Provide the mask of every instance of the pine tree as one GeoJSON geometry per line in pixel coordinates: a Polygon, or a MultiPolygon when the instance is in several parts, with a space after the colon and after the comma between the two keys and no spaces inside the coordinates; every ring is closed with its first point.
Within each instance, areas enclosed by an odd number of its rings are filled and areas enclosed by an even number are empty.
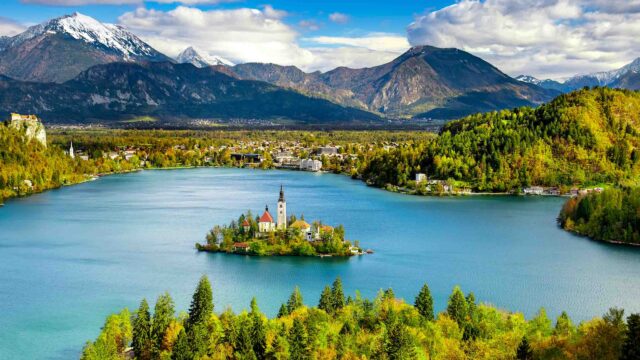
{"type": "Polygon", "coordinates": [[[195,292],[194,292],[189,312],[189,317],[186,325],[187,329],[197,324],[202,324],[212,315],[213,311],[212,291],[210,283],[206,275],[203,275],[200,280],[195,292]]]}
{"type": "Polygon", "coordinates": [[[171,297],[168,293],[166,293],[158,297],[155,305],[153,319],[151,327],[151,336],[154,347],[153,351],[154,357],[158,357],[159,353],[163,350],[162,345],[165,335],[167,329],[171,323],[175,313],[174,303],[171,297]]]}
{"type": "Polygon", "coordinates": [[[466,300],[464,295],[459,286],[456,286],[453,291],[449,299],[447,309],[447,313],[452,319],[456,321],[462,329],[467,319],[468,312],[468,308],[466,300]]]}
{"type": "Polygon", "coordinates": [[[281,306],[278,312],[277,317],[280,318],[284,317],[290,314],[289,313],[287,306],[285,304],[281,304],[281,306]]]}
{"type": "Polygon", "coordinates": [[[331,288],[329,286],[325,286],[321,294],[318,306],[319,309],[323,310],[329,314],[333,312],[333,305],[331,288]]]}
{"type": "Polygon", "coordinates": [[[189,360],[193,359],[193,357],[190,350],[186,332],[182,329],[179,334],[173,346],[171,358],[173,360],[189,360]]]}
{"type": "Polygon", "coordinates": [[[151,359],[151,320],[149,310],[149,306],[145,298],[143,299],[136,313],[133,326],[133,338],[132,345],[136,358],[143,360],[151,359]]]}
{"type": "Polygon", "coordinates": [[[310,358],[310,350],[308,344],[307,334],[303,322],[299,318],[295,318],[291,329],[289,334],[290,354],[290,360],[305,360],[310,358]]]}
{"type": "Polygon", "coordinates": [[[640,314],[631,314],[627,319],[627,335],[624,343],[622,347],[622,353],[621,360],[640,360],[640,314]]]}
{"type": "Polygon", "coordinates": [[[395,294],[392,288],[388,288],[388,289],[384,291],[383,296],[383,300],[390,300],[395,299],[395,294]]]}
{"type": "Polygon", "coordinates": [[[289,314],[296,310],[297,309],[303,306],[303,299],[300,291],[298,287],[296,286],[287,303],[287,313],[289,314]]]}
{"type": "Polygon", "coordinates": [[[332,285],[331,293],[332,299],[332,307],[333,311],[337,311],[343,308],[345,304],[345,299],[342,282],[338,276],[332,285]]]}
{"type": "Polygon", "coordinates": [[[253,346],[253,350],[258,360],[262,360],[266,358],[267,343],[266,334],[266,329],[263,320],[261,316],[254,316],[252,320],[252,330],[253,346]]]}
{"type": "Polygon", "coordinates": [[[256,301],[254,297],[251,303],[251,335],[253,343],[253,351],[257,359],[261,360],[266,358],[267,341],[266,338],[266,330],[264,322],[256,301]]]}
{"type": "Polygon", "coordinates": [[[237,355],[236,358],[241,359],[247,360],[256,358],[253,350],[252,327],[252,321],[248,318],[241,318],[238,325],[239,325],[238,335],[236,341],[235,347],[237,355]]]}
{"type": "Polygon", "coordinates": [[[516,359],[519,360],[532,360],[533,358],[533,353],[532,349],[531,349],[527,339],[526,336],[522,338],[521,342],[518,347],[516,355],[516,359]]]}
{"type": "Polygon", "coordinates": [[[405,325],[403,325],[400,321],[394,320],[388,326],[383,345],[384,351],[389,360],[414,360],[417,356],[414,345],[405,325]]]}
{"type": "Polygon", "coordinates": [[[564,310],[558,318],[556,322],[554,333],[558,335],[563,335],[567,336],[572,334],[573,330],[573,325],[568,315],[564,310]]]}
{"type": "Polygon", "coordinates": [[[419,293],[415,299],[414,305],[417,310],[425,319],[429,321],[433,321],[435,317],[434,314],[433,303],[433,299],[429,288],[427,284],[424,284],[419,293]]]}

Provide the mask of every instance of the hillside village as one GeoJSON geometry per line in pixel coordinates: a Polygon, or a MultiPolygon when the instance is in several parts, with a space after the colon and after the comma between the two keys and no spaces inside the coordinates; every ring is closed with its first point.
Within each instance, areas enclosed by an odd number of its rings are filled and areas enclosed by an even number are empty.
{"type": "Polygon", "coordinates": [[[335,228],[317,221],[310,224],[305,220],[303,214],[299,219],[294,216],[287,217],[287,205],[284,194],[284,190],[281,185],[274,218],[267,205],[260,216],[253,217],[251,211],[241,215],[237,221],[233,221],[227,226],[216,226],[207,235],[205,244],[196,243],[196,250],[210,252],[220,252],[264,256],[292,255],[297,256],[348,256],[359,255],[372,252],[371,250],[363,251],[356,240],[354,244],[344,239],[345,231],[341,225],[335,228]]]}

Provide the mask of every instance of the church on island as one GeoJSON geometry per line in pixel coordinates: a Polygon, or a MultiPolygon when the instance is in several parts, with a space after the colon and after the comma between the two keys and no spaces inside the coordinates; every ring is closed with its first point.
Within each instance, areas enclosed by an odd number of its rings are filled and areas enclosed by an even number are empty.
{"type": "Polygon", "coordinates": [[[340,225],[334,228],[315,221],[311,224],[305,221],[303,217],[287,216],[287,204],[285,199],[284,188],[280,185],[280,192],[276,207],[276,212],[272,213],[267,205],[260,216],[254,216],[249,210],[227,225],[216,225],[205,235],[206,243],[196,243],[197,251],[218,252],[263,256],[352,256],[367,253],[360,248],[358,240],[353,242],[345,239],[344,227],[340,225]]]}
{"type": "MultiPolygon", "coordinates": [[[[312,241],[320,239],[322,232],[333,232],[333,227],[325,225],[318,225],[314,232],[312,226],[303,219],[296,220],[290,225],[288,224],[287,213],[287,207],[283,187],[281,185],[277,207],[276,222],[274,219],[269,210],[269,206],[265,206],[265,210],[258,220],[258,232],[256,233],[256,237],[264,237],[275,231],[280,230],[286,231],[289,228],[297,229],[304,236],[307,241],[312,241]]],[[[243,229],[248,232],[251,225],[247,219],[245,219],[242,224],[243,229]]]]}

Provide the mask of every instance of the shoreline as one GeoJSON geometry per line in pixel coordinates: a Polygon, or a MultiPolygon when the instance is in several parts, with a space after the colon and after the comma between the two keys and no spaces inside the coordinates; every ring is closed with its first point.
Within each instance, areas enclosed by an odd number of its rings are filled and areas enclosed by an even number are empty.
{"type": "MultiPolygon", "coordinates": [[[[200,165],[196,166],[184,166],[162,167],[140,168],[129,170],[125,170],[108,173],[89,174],[85,174],[88,178],[84,180],[60,185],[59,187],[54,187],[32,192],[22,195],[16,195],[5,198],[0,198],[0,207],[4,206],[6,200],[27,197],[48,191],[58,189],[64,187],[77,185],[91,181],[95,181],[102,177],[140,172],[143,171],[163,171],[206,168],[250,169],[265,170],[296,171],[309,172],[297,169],[279,168],[271,168],[263,169],[258,167],[207,165],[200,165]]],[[[368,183],[360,178],[354,178],[346,173],[336,173],[328,171],[310,172],[316,174],[330,174],[344,176],[362,182],[367,186],[382,190],[388,192],[406,195],[424,197],[446,197],[469,196],[512,196],[516,197],[520,196],[541,197],[570,197],[573,195],[565,194],[558,195],[544,194],[535,195],[527,194],[521,194],[510,192],[482,192],[448,193],[434,193],[420,194],[414,191],[399,188],[392,190],[383,187],[368,183]]]]}
{"type": "Polygon", "coordinates": [[[632,243],[620,241],[612,240],[607,240],[594,238],[588,235],[578,232],[574,230],[569,230],[565,228],[559,224],[559,227],[563,230],[570,233],[583,238],[599,243],[616,246],[625,246],[633,248],[640,248],[640,243],[632,243]]]}

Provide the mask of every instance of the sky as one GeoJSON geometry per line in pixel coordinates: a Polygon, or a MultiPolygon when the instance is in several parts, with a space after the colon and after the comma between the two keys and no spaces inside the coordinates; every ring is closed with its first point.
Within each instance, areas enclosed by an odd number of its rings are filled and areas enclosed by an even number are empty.
{"type": "Polygon", "coordinates": [[[460,48],[482,58],[512,76],[525,74],[543,78],[564,79],[572,75],[611,70],[627,64],[640,55],[640,0],[356,0],[153,0],[0,0],[0,35],[15,35],[27,27],[50,19],[77,11],[102,21],[122,25],[165,54],[174,56],[190,45],[207,54],[219,56],[234,62],[269,62],[285,65],[295,65],[307,71],[325,71],[340,66],[367,67],[389,62],[412,46],[425,45],[460,48]]]}

